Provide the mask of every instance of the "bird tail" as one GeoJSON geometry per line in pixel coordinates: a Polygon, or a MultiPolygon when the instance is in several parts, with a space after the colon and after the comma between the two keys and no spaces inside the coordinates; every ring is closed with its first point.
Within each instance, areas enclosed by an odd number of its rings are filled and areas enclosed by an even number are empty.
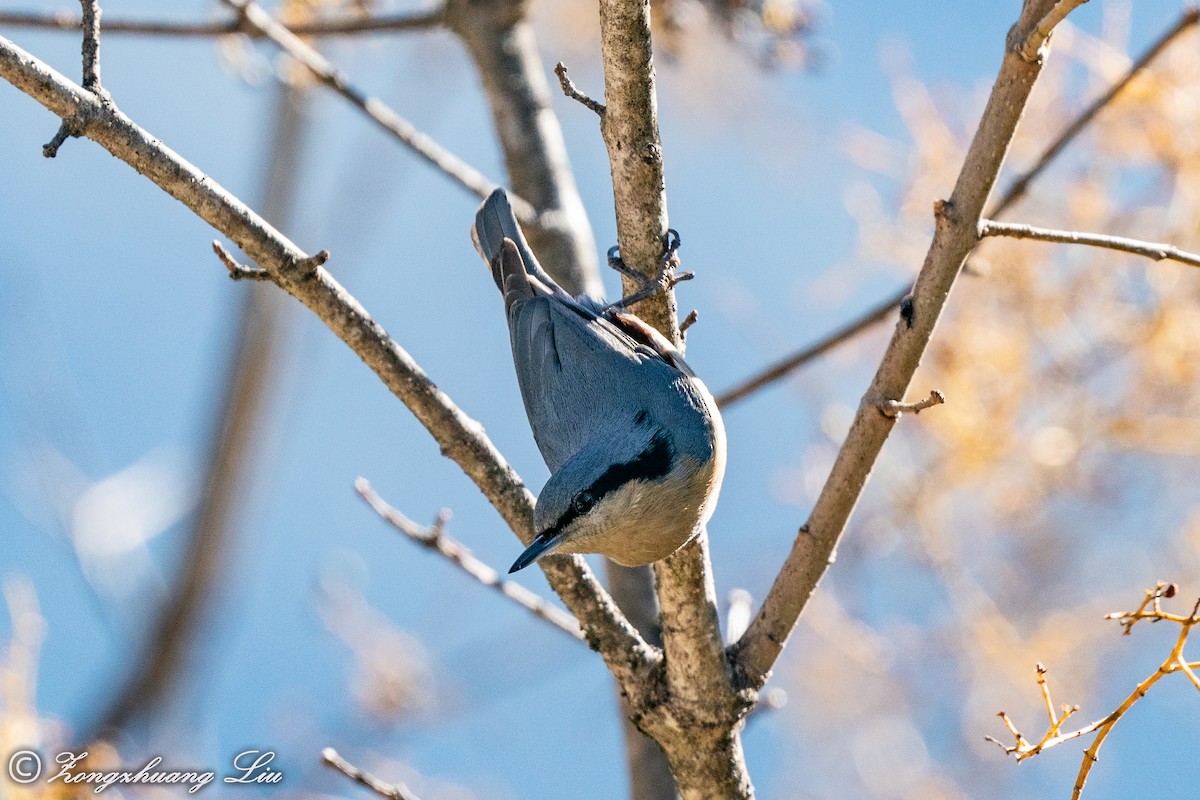
{"type": "Polygon", "coordinates": [[[478,209],[471,232],[473,242],[480,255],[491,270],[496,286],[504,292],[503,277],[500,270],[500,256],[503,242],[506,238],[513,241],[527,271],[545,283],[544,273],[529,247],[503,188],[496,188],[478,209]]]}

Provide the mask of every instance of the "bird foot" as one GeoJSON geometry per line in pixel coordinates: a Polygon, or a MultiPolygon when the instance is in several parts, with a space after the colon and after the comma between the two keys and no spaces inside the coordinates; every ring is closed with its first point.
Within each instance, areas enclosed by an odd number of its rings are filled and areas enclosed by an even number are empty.
{"type": "Polygon", "coordinates": [[[604,311],[625,309],[648,298],[669,290],[679,283],[694,278],[694,273],[688,272],[674,273],[674,267],[677,262],[677,253],[681,245],[681,238],[676,230],[668,229],[665,239],[664,253],[660,256],[656,277],[648,279],[627,266],[620,257],[619,248],[615,246],[609,249],[607,256],[609,266],[639,284],[641,289],[605,307],[604,311]]]}

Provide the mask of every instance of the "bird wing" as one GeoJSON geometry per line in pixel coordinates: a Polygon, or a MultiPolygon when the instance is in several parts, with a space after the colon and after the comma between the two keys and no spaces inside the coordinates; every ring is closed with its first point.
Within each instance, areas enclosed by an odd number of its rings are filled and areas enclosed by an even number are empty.
{"type": "Polygon", "coordinates": [[[632,425],[644,410],[645,394],[638,387],[661,382],[665,386],[681,374],[693,375],[678,353],[664,337],[636,317],[607,308],[590,298],[572,298],[544,272],[529,249],[503,190],[497,188],[480,207],[471,234],[476,247],[490,267],[494,279],[503,296],[519,386],[536,442],[552,473],[606,427],[632,425]],[[658,376],[646,371],[662,371],[658,376]]]}
{"type": "Polygon", "coordinates": [[[535,439],[549,468],[554,471],[588,441],[594,427],[595,406],[587,401],[587,387],[597,382],[589,377],[589,365],[596,370],[595,353],[599,342],[587,335],[586,327],[595,317],[580,307],[573,307],[527,272],[517,245],[506,236],[491,267],[503,294],[518,382],[535,439]]]}

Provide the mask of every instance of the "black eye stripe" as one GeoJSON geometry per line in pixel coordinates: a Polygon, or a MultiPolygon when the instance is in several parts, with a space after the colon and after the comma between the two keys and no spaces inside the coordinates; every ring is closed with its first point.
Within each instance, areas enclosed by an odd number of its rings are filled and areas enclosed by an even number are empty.
{"type": "Polygon", "coordinates": [[[575,498],[569,507],[554,525],[552,529],[561,530],[577,518],[585,514],[606,495],[633,480],[653,481],[665,477],[670,471],[673,459],[673,451],[669,440],[663,433],[657,433],[645,450],[629,462],[612,465],[594,481],[591,486],[575,498]],[[590,495],[592,502],[580,504],[575,503],[585,494],[590,495]]]}

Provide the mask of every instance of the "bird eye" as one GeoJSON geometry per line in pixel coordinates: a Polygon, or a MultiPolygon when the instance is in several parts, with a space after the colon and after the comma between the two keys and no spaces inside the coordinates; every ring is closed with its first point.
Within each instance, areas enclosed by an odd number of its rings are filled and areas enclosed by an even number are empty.
{"type": "Polygon", "coordinates": [[[595,502],[593,495],[589,492],[584,491],[577,495],[572,502],[572,508],[577,514],[582,515],[587,513],[593,506],[595,502]]]}

